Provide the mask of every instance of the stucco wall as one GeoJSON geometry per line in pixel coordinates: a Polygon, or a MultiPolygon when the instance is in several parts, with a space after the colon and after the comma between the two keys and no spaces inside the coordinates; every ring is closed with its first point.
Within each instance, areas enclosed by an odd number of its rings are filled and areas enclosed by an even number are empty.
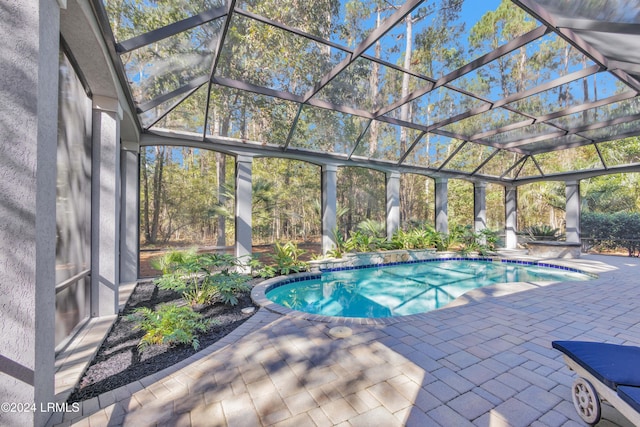
{"type": "MultiPolygon", "coordinates": [[[[3,401],[36,403],[53,401],[54,379],[54,339],[55,235],[57,117],[57,94],[59,39],[59,7],[56,1],[37,1],[9,0],[0,3],[0,76],[0,112],[0,239],[0,395],[3,401]]],[[[0,425],[42,425],[50,414],[37,412],[0,413],[0,425]]]]}

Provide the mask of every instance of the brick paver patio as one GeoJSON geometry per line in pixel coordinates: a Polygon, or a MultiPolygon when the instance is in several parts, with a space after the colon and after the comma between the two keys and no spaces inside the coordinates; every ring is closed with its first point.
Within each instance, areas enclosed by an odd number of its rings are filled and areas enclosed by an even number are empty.
{"type": "MultiPolygon", "coordinates": [[[[452,306],[389,325],[350,325],[352,336],[336,339],[328,331],[337,324],[311,321],[261,310],[226,338],[177,366],[83,403],[80,411],[54,414],[49,425],[106,426],[263,426],[481,426],[584,426],[573,407],[569,390],[574,378],[563,362],[560,353],[550,348],[552,339],[576,339],[640,345],[640,285],[640,261],[636,258],[605,256],[586,256],[565,263],[601,275],[594,281],[515,287],[515,294],[504,285],[474,291],[452,306]]],[[[613,408],[605,408],[602,425],[629,425],[613,408]]]]}

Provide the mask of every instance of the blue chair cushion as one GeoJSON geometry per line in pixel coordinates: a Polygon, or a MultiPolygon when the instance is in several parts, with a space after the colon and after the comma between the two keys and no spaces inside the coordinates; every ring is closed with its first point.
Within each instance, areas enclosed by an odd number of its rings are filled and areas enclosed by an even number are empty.
{"type": "Polygon", "coordinates": [[[640,347],[595,342],[577,341],[552,341],[552,347],[562,352],[614,391],[620,385],[635,386],[640,387],[640,347]]]}
{"type": "Polygon", "coordinates": [[[640,413],[640,387],[622,386],[618,386],[617,393],[620,397],[623,400],[631,406],[635,410],[640,413]]]}

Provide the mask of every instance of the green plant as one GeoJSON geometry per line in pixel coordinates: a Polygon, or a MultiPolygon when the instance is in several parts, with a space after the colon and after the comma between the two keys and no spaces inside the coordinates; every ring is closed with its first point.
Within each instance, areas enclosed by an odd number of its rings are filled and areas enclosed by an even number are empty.
{"type": "Polygon", "coordinates": [[[154,269],[162,271],[163,274],[167,274],[173,272],[179,266],[184,264],[196,256],[196,250],[193,248],[187,251],[180,251],[174,250],[168,252],[161,257],[155,258],[151,261],[151,264],[154,269]]]}
{"type": "Polygon", "coordinates": [[[437,251],[445,251],[449,249],[449,241],[448,234],[441,232],[436,232],[436,234],[434,237],[434,244],[436,248],[437,251]]]}
{"type": "Polygon", "coordinates": [[[374,251],[382,248],[384,243],[385,239],[366,234],[360,231],[356,231],[345,241],[344,246],[345,250],[349,252],[365,252],[374,251]]]}
{"type": "Polygon", "coordinates": [[[529,236],[533,240],[549,240],[553,241],[558,240],[561,236],[558,228],[553,228],[548,225],[535,225],[527,227],[523,230],[523,233],[529,236]]]}
{"type": "Polygon", "coordinates": [[[458,252],[465,255],[475,251],[481,255],[487,255],[495,251],[498,240],[498,232],[487,229],[484,229],[478,232],[473,232],[472,227],[469,225],[465,226],[458,226],[454,227],[448,237],[450,246],[456,245],[458,252]]]}
{"type": "Polygon", "coordinates": [[[392,237],[391,243],[393,247],[399,249],[423,249],[435,247],[439,238],[438,234],[432,226],[421,226],[406,230],[408,231],[398,230],[392,237]]]}
{"type": "Polygon", "coordinates": [[[437,232],[434,238],[434,243],[438,251],[444,251],[456,249],[460,249],[463,244],[465,236],[465,227],[463,226],[456,225],[450,228],[449,233],[437,232]]]}
{"type": "Polygon", "coordinates": [[[251,257],[250,257],[247,262],[246,261],[245,265],[250,268],[250,273],[252,277],[261,276],[261,272],[265,267],[264,263],[262,263],[255,255],[251,257]]]}
{"type": "Polygon", "coordinates": [[[620,212],[612,213],[590,212],[583,212],[580,219],[581,229],[581,234],[586,241],[596,250],[600,251],[607,250],[615,250],[621,248],[625,248],[628,252],[628,256],[634,256],[640,249],[640,213],[620,212]]]}
{"type": "Polygon", "coordinates": [[[173,290],[175,291],[182,290],[182,292],[186,291],[189,288],[186,284],[185,278],[178,274],[172,273],[167,273],[153,281],[160,289],[173,290]]]}
{"type": "Polygon", "coordinates": [[[479,237],[483,243],[481,245],[482,247],[480,252],[483,256],[487,253],[495,251],[497,249],[499,242],[499,236],[498,231],[487,229],[480,230],[479,237]]]}
{"type": "Polygon", "coordinates": [[[214,291],[207,282],[206,277],[208,272],[201,267],[194,258],[177,268],[174,272],[168,273],[153,281],[160,289],[171,290],[181,293],[184,299],[191,305],[211,303],[215,295],[214,291]]]}
{"type": "Polygon", "coordinates": [[[276,274],[285,275],[292,273],[295,273],[306,270],[307,264],[298,258],[305,253],[305,251],[297,247],[297,243],[291,242],[283,243],[277,242],[274,246],[274,253],[269,255],[275,263],[273,267],[276,274]]]}
{"type": "Polygon", "coordinates": [[[470,225],[456,225],[450,230],[451,246],[456,245],[458,252],[466,255],[471,252],[480,252],[481,248],[481,245],[479,241],[479,235],[475,233],[470,225]]]}
{"type": "Polygon", "coordinates": [[[153,282],[160,288],[171,290],[181,293],[186,302],[193,306],[199,304],[209,304],[219,298],[226,304],[236,305],[238,300],[236,294],[247,291],[250,287],[245,283],[251,278],[229,271],[242,263],[238,259],[228,254],[204,254],[188,253],[183,256],[172,254],[172,263],[167,263],[168,272],[153,282]]]}
{"type": "Polygon", "coordinates": [[[136,328],[145,331],[145,334],[138,345],[140,351],[144,351],[149,345],[169,344],[167,345],[187,344],[192,346],[197,350],[199,346],[199,342],[197,336],[197,332],[205,332],[213,322],[212,320],[203,319],[201,314],[197,313],[187,306],[180,306],[173,304],[167,304],[159,307],[156,311],[146,307],[135,310],[133,314],[129,315],[128,319],[137,321],[136,328]]]}
{"type": "Polygon", "coordinates": [[[236,273],[231,273],[229,274],[218,274],[210,277],[210,279],[213,283],[211,285],[214,292],[214,297],[220,299],[224,304],[228,304],[234,306],[238,303],[237,295],[246,292],[250,290],[250,286],[247,282],[247,277],[236,273]]]}
{"type": "Polygon", "coordinates": [[[211,273],[218,271],[228,275],[229,270],[242,264],[240,260],[233,255],[222,253],[208,253],[197,256],[197,261],[202,271],[203,269],[211,273]]]}
{"type": "Polygon", "coordinates": [[[357,225],[357,229],[364,234],[373,237],[384,238],[386,231],[386,227],[384,222],[380,221],[376,221],[372,219],[367,219],[362,221],[357,225]]]}
{"type": "Polygon", "coordinates": [[[327,251],[327,256],[338,259],[342,258],[342,257],[344,254],[345,253],[338,248],[339,247],[334,247],[334,248],[327,251]]]}
{"type": "Polygon", "coordinates": [[[276,271],[274,267],[270,265],[266,265],[261,261],[254,256],[248,261],[245,265],[249,267],[251,271],[251,276],[254,277],[271,278],[276,276],[276,271]]]}
{"type": "Polygon", "coordinates": [[[335,242],[334,248],[328,251],[327,250],[327,255],[334,258],[342,258],[343,254],[346,252],[345,247],[345,241],[344,237],[337,227],[332,232],[333,241],[335,242]]]}
{"type": "Polygon", "coordinates": [[[450,227],[448,236],[449,244],[449,248],[462,245],[463,246],[467,245],[473,242],[473,231],[470,225],[465,225],[455,224],[450,227]]]}
{"type": "Polygon", "coordinates": [[[276,270],[273,266],[265,265],[258,273],[260,277],[265,278],[271,278],[276,276],[277,274],[276,270]]]}
{"type": "Polygon", "coordinates": [[[408,232],[401,229],[398,229],[393,235],[391,239],[390,244],[393,249],[411,249],[408,243],[408,232]]]}
{"type": "Polygon", "coordinates": [[[204,272],[203,267],[199,261],[199,257],[194,251],[184,252],[173,251],[167,254],[162,260],[164,275],[153,281],[159,288],[171,290],[181,293],[188,291],[197,286],[201,276],[204,272]]]}
{"type": "Polygon", "coordinates": [[[348,251],[363,252],[375,251],[382,249],[394,249],[394,244],[386,239],[386,226],[384,222],[367,219],[358,224],[356,232],[352,233],[350,237],[345,243],[345,247],[348,251]]]}
{"type": "Polygon", "coordinates": [[[215,288],[208,286],[198,286],[200,287],[185,291],[182,295],[183,299],[190,305],[193,306],[209,304],[214,300],[217,295],[215,288]]]}

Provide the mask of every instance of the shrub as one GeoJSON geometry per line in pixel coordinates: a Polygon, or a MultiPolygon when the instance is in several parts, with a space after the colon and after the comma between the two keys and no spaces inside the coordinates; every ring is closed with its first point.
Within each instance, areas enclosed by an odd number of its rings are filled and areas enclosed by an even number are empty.
{"type": "Polygon", "coordinates": [[[230,273],[228,274],[218,274],[209,278],[214,282],[212,286],[215,293],[214,297],[220,300],[225,304],[235,306],[238,302],[238,294],[250,291],[250,286],[247,282],[247,277],[236,273],[230,273]]]}
{"type": "Polygon", "coordinates": [[[336,246],[332,249],[327,252],[327,256],[328,255],[335,258],[341,258],[346,251],[345,246],[345,241],[344,237],[340,231],[336,227],[332,232],[334,242],[336,246]]]}
{"type": "Polygon", "coordinates": [[[470,252],[477,252],[481,255],[487,255],[496,250],[499,241],[498,232],[488,229],[484,229],[476,233],[470,225],[463,226],[461,225],[454,225],[448,234],[437,232],[433,229],[430,232],[429,238],[430,246],[425,247],[436,247],[437,251],[452,250],[456,250],[462,254],[467,254],[470,252]]]}
{"type": "Polygon", "coordinates": [[[438,232],[432,226],[422,224],[406,230],[398,229],[390,240],[362,231],[367,228],[371,229],[373,226],[361,227],[345,241],[337,230],[334,233],[335,248],[327,252],[327,255],[337,258],[341,258],[344,252],[365,252],[383,249],[422,249],[435,248],[439,251],[455,248],[464,253],[475,250],[483,255],[495,250],[498,242],[498,232],[485,229],[475,234],[470,226],[454,225],[449,234],[438,232]]]}
{"type": "Polygon", "coordinates": [[[472,242],[473,240],[472,235],[473,233],[470,226],[453,225],[450,229],[448,234],[440,232],[437,233],[435,244],[438,251],[454,250],[456,249],[462,251],[470,251],[471,247],[467,249],[467,243],[472,242]]]}
{"type": "Polygon", "coordinates": [[[190,253],[180,257],[172,253],[172,263],[166,263],[168,272],[153,282],[160,288],[171,290],[181,293],[183,297],[190,305],[209,304],[219,299],[226,304],[236,305],[238,301],[237,294],[249,290],[248,281],[250,277],[229,271],[240,264],[237,258],[227,254],[200,254],[190,253]]]}
{"type": "Polygon", "coordinates": [[[273,274],[266,273],[273,268],[269,266],[265,266],[264,263],[259,260],[256,255],[253,255],[248,261],[245,265],[250,268],[250,273],[252,277],[262,277],[264,278],[269,277],[273,277],[273,274]]]}
{"type": "Polygon", "coordinates": [[[434,241],[437,251],[445,251],[449,249],[452,245],[452,239],[450,239],[450,235],[447,234],[442,232],[437,232],[435,236],[435,241],[434,241]]]}
{"type": "Polygon", "coordinates": [[[408,231],[403,230],[399,228],[393,235],[390,242],[393,249],[411,249],[408,236],[408,231]]]}
{"type": "Polygon", "coordinates": [[[227,275],[231,269],[240,266],[242,263],[233,255],[221,253],[205,253],[207,254],[202,254],[197,257],[201,268],[209,273],[220,272],[227,275]]]}
{"type": "Polygon", "coordinates": [[[386,226],[384,222],[380,221],[376,221],[372,219],[367,219],[362,221],[357,225],[357,229],[364,234],[373,237],[384,238],[386,234],[386,226]]]}
{"type": "Polygon", "coordinates": [[[182,294],[183,299],[191,306],[203,305],[210,304],[215,300],[218,295],[217,289],[213,286],[205,279],[201,282],[196,283],[194,287],[184,291],[182,294]]]}
{"type": "Polygon", "coordinates": [[[482,248],[479,252],[484,255],[486,253],[495,251],[499,245],[500,240],[498,231],[487,229],[480,230],[479,235],[480,240],[481,238],[481,244],[482,248]]]}
{"type": "Polygon", "coordinates": [[[274,274],[285,275],[292,273],[295,273],[306,270],[307,264],[298,258],[306,252],[299,248],[296,243],[292,242],[283,243],[277,242],[274,246],[274,253],[269,255],[275,263],[273,270],[274,274]]]}
{"type": "Polygon", "coordinates": [[[201,315],[187,306],[180,306],[173,304],[167,304],[161,306],[155,311],[145,307],[137,309],[128,318],[137,321],[136,328],[145,331],[145,334],[138,345],[140,351],[144,351],[148,346],[153,345],[166,344],[171,345],[186,344],[190,345],[197,350],[199,346],[199,342],[197,336],[197,332],[205,332],[214,321],[203,319],[201,315]]]}
{"type": "Polygon", "coordinates": [[[355,231],[344,244],[345,250],[349,252],[369,252],[387,248],[386,239],[366,234],[360,231],[355,231]]]}
{"type": "Polygon", "coordinates": [[[175,250],[167,253],[163,256],[152,260],[151,264],[154,269],[162,271],[163,274],[168,274],[174,272],[178,267],[187,263],[192,259],[197,256],[195,248],[188,251],[179,251],[175,250]]]}
{"type": "Polygon", "coordinates": [[[633,256],[636,252],[640,251],[640,213],[619,212],[610,214],[606,213],[584,212],[581,215],[581,235],[589,244],[597,249],[614,249],[620,247],[627,249],[629,256],[633,256]]]}
{"type": "Polygon", "coordinates": [[[440,237],[433,227],[429,226],[423,226],[410,229],[406,231],[402,230],[397,230],[392,237],[391,242],[392,247],[396,249],[424,249],[436,247],[436,244],[440,237]]]}
{"type": "Polygon", "coordinates": [[[558,228],[553,228],[548,225],[531,225],[533,226],[526,227],[523,231],[530,239],[534,240],[538,240],[553,241],[558,240],[561,236],[560,232],[558,228]]]}

